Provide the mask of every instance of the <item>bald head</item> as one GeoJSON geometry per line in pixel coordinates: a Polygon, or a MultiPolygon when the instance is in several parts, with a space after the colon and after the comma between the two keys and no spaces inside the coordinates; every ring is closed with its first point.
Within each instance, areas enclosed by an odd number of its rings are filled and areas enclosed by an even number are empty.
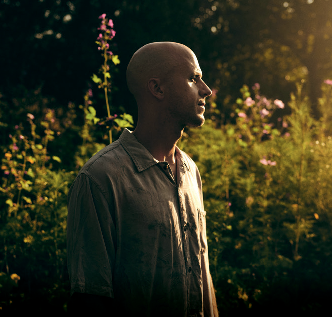
{"type": "Polygon", "coordinates": [[[183,59],[192,57],[193,53],[188,47],[182,44],[171,42],[154,42],[156,43],[151,43],[144,46],[135,52],[128,65],[126,74],[128,87],[131,93],[133,94],[137,101],[143,97],[148,93],[148,89],[147,85],[149,80],[152,78],[158,78],[162,80],[166,78],[168,73],[180,64],[183,59]]]}

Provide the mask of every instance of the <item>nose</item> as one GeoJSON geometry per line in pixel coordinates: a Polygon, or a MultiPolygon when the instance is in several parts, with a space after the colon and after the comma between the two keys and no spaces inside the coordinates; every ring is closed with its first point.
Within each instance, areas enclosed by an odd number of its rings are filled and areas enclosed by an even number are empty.
{"type": "Polygon", "coordinates": [[[200,90],[200,95],[205,98],[211,95],[212,94],[212,90],[208,87],[204,81],[202,79],[202,86],[200,90]]]}

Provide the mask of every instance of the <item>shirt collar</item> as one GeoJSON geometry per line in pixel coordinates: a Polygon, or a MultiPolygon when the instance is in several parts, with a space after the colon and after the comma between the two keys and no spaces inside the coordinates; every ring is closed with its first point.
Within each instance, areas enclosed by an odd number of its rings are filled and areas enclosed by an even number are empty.
{"type": "MultiPolygon", "coordinates": [[[[147,149],[140,143],[138,141],[131,131],[125,128],[120,137],[119,141],[122,145],[134,163],[138,171],[141,172],[156,164],[161,163],[156,159],[155,159],[147,149]]],[[[189,172],[189,164],[187,163],[183,153],[177,146],[176,149],[176,155],[179,155],[180,162],[181,166],[186,168],[189,172]]]]}

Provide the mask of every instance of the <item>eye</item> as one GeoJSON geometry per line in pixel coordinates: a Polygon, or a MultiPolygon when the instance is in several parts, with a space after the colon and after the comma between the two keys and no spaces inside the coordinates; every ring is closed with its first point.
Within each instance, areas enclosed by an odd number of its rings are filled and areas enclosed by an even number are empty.
{"type": "Polygon", "coordinates": [[[191,80],[193,83],[197,83],[198,76],[195,76],[191,78],[191,80]]]}

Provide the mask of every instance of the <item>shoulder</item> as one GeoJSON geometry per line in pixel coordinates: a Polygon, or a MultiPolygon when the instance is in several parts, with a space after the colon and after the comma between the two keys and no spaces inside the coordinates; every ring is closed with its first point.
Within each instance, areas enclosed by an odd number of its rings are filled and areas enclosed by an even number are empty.
{"type": "Polygon", "coordinates": [[[200,173],[199,172],[198,168],[196,164],[190,156],[185,152],[177,148],[180,154],[180,156],[183,162],[191,172],[198,173],[200,173]]]}
{"type": "Polygon", "coordinates": [[[130,164],[131,160],[124,148],[119,140],[118,140],[108,145],[104,148],[91,157],[82,168],[79,173],[79,174],[83,173],[87,175],[95,175],[100,173],[104,173],[110,171],[113,173],[117,171],[121,166],[130,164]]]}
{"type": "Polygon", "coordinates": [[[119,140],[117,140],[104,148],[91,157],[85,164],[79,172],[75,180],[82,179],[89,180],[89,182],[92,182],[98,187],[104,191],[107,186],[106,185],[118,179],[124,166],[131,166],[132,162],[130,158],[119,140]]]}

